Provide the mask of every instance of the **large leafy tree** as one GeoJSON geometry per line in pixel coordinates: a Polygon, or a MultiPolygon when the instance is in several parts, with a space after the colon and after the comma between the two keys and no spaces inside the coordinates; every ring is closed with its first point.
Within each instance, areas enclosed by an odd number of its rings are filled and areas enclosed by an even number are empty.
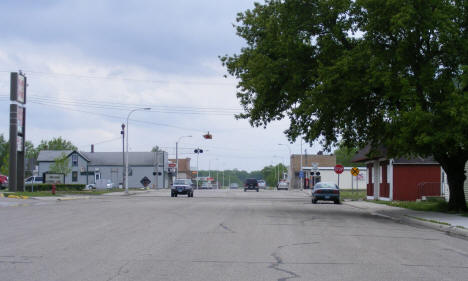
{"type": "Polygon", "coordinates": [[[237,34],[246,40],[246,45],[239,54],[225,56],[221,58],[229,73],[239,79],[237,95],[244,110],[237,118],[248,119],[253,126],[265,126],[272,121],[289,117],[291,125],[285,134],[293,141],[300,135],[310,142],[318,139],[328,150],[339,141],[350,147],[361,147],[369,143],[374,148],[383,145],[387,147],[389,156],[434,156],[447,173],[450,190],[449,207],[453,210],[467,210],[463,191],[464,165],[468,158],[468,10],[466,0],[408,0],[404,1],[388,0],[269,0],[262,4],[255,4],[255,8],[238,14],[237,34]]]}
{"type": "Polygon", "coordinates": [[[66,140],[61,137],[57,137],[59,138],[54,138],[51,140],[41,140],[41,142],[37,147],[37,151],[46,150],[77,150],[77,147],[71,142],[66,140]]]}

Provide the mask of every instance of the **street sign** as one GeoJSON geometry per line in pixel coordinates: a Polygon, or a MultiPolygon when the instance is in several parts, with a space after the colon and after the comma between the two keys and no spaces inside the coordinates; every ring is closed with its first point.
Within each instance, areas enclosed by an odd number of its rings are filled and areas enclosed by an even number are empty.
{"type": "Polygon", "coordinates": [[[142,178],[140,182],[144,187],[146,187],[151,183],[151,179],[150,181],[146,176],[142,178]]]}
{"type": "Polygon", "coordinates": [[[351,169],[351,173],[354,177],[355,176],[359,175],[360,170],[356,167],[354,167],[351,169]]]}
{"type": "Polygon", "coordinates": [[[299,171],[299,176],[300,178],[304,178],[304,171],[300,170],[302,171],[299,171]]]}
{"type": "Polygon", "coordinates": [[[344,171],[344,166],[343,166],[339,164],[335,166],[334,169],[335,173],[340,174],[344,171]]]}

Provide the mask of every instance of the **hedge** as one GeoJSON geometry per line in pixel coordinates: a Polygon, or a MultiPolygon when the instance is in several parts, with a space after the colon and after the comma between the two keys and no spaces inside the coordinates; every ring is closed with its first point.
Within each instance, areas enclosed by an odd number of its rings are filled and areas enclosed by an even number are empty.
{"type": "MultiPolygon", "coordinates": [[[[55,184],[56,188],[56,191],[79,191],[85,188],[85,184],[55,184]]],[[[34,191],[51,191],[52,189],[52,184],[37,184],[31,185],[27,184],[29,185],[25,185],[25,191],[30,192],[31,192],[33,188],[34,191]]]]}

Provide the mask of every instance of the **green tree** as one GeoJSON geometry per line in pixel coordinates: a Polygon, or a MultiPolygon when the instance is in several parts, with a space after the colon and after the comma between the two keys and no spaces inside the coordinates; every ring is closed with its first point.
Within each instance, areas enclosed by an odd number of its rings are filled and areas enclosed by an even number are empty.
{"type": "Polygon", "coordinates": [[[151,149],[151,152],[156,152],[160,151],[160,150],[159,146],[156,145],[152,147],[154,148],[151,149]]]}
{"type": "Polygon", "coordinates": [[[338,149],[334,150],[333,154],[334,153],[336,157],[336,163],[342,165],[346,167],[352,167],[356,166],[361,167],[366,166],[362,163],[355,163],[351,162],[352,157],[360,150],[357,148],[350,148],[342,144],[340,144],[338,148],[338,149]]]}
{"type": "Polygon", "coordinates": [[[9,145],[8,141],[4,138],[3,134],[0,134],[0,173],[6,175],[8,175],[9,157],[9,145]]]}
{"type": "Polygon", "coordinates": [[[63,137],[58,137],[48,141],[46,140],[41,140],[41,143],[37,146],[37,150],[38,152],[42,150],[77,150],[77,147],[71,143],[71,142],[64,139],[61,138],[63,137]]]}
{"type": "Polygon", "coordinates": [[[342,141],[347,147],[362,147],[368,144],[375,149],[383,144],[387,148],[389,157],[408,156],[433,156],[441,165],[447,174],[450,191],[449,209],[454,210],[467,210],[463,187],[465,177],[464,166],[468,158],[468,31],[468,11],[466,1],[418,0],[403,1],[385,0],[310,0],[269,0],[262,4],[255,4],[255,8],[238,14],[237,34],[246,41],[246,46],[237,54],[220,58],[230,75],[238,78],[238,97],[244,109],[236,118],[248,119],[252,126],[267,126],[270,122],[288,117],[291,125],[286,132],[289,139],[294,140],[301,136],[310,143],[318,139],[328,151],[334,144],[342,141]]]}
{"type": "Polygon", "coordinates": [[[50,165],[50,169],[49,170],[53,173],[58,173],[65,174],[66,177],[70,172],[71,174],[71,168],[69,163],[69,159],[65,153],[62,153],[61,156],[54,159],[54,163],[50,165]]]}

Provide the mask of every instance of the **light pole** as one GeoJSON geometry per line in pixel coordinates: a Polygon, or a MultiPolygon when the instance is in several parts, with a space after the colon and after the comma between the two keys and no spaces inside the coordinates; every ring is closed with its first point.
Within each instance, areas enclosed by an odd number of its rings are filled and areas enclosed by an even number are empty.
{"type": "MultiPolygon", "coordinates": [[[[124,173],[125,165],[125,124],[123,124],[121,125],[122,131],[121,129],[122,139],[122,154],[123,160],[122,164],[123,164],[122,168],[123,168],[122,172],[123,172],[122,186],[122,188],[124,184],[125,186],[125,171],[124,173]]],[[[88,174],[87,177],[88,179],[88,174]]]]}
{"type": "Polygon", "coordinates": [[[126,122],[126,126],[127,130],[126,135],[126,156],[125,175],[125,194],[128,195],[128,171],[129,173],[128,164],[129,159],[128,154],[128,146],[129,140],[128,142],[129,132],[129,118],[132,113],[136,111],[147,110],[151,110],[151,108],[138,108],[130,111],[127,117],[126,122]]]}
{"type": "MultiPolygon", "coordinates": [[[[290,159],[289,164],[290,164],[289,167],[289,171],[292,171],[291,155],[291,150],[289,146],[290,145],[285,144],[281,144],[281,143],[277,145],[288,147],[287,148],[289,152],[289,161],[290,159]]],[[[289,174],[290,174],[288,171],[288,180],[290,183],[291,186],[291,180],[289,174]]]]}
{"type": "Polygon", "coordinates": [[[183,136],[179,137],[178,141],[176,143],[176,180],[178,177],[178,170],[179,172],[178,165],[178,144],[182,138],[187,137],[193,137],[190,135],[186,136],[183,136]]]}

